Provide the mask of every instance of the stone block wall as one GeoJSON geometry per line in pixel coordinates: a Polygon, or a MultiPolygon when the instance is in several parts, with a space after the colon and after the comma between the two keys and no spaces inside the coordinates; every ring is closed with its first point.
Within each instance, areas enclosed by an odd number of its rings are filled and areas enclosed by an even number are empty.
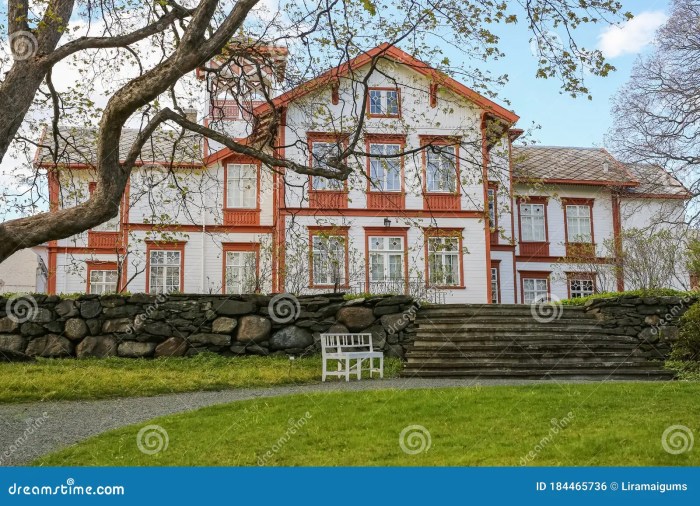
{"type": "Polygon", "coordinates": [[[320,352],[320,332],[371,332],[376,349],[384,350],[386,356],[402,358],[414,335],[413,325],[416,309],[412,298],[405,296],[379,296],[345,301],[342,294],[331,294],[295,297],[289,295],[269,296],[257,295],[233,296],[172,294],[168,295],[135,294],[131,295],[84,295],[74,299],[63,299],[58,296],[36,295],[0,299],[0,360],[19,360],[26,357],[103,357],[116,356],[134,358],[170,356],[190,356],[206,350],[224,355],[305,355],[320,352]]]}
{"type": "Polygon", "coordinates": [[[638,338],[640,342],[639,349],[650,359],[658,360],[667,358],[673,345],[678,339],[680,318],[690,306],[698,301],[698,296],[689,294],[683,297],[675,296],[656,296],[642,297],[629,295],[600,299],[592,299],[586,302],[585,307],[587,313],[596,316],[602,327],[612,334],[633,336],[638,338]]]}

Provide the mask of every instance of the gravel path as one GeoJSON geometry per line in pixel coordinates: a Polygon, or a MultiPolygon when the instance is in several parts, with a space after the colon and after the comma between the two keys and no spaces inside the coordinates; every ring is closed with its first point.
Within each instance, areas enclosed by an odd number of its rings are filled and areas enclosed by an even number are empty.
{"type": "Polygon", "coordinates": [[[536,384],[540,381],[396,378],[383,380],[320,383],[314,384],[230,390],[214,392],[194,392],[145,397],[87,401],[56,401],[19,404],[0,405],[0,466],[19,465],[25,464],[40,456],[104,432],[121,427],[146,421],[160,416],[189,411],[212,405],[258,398],[276,397],[296,394],[341,391],[359,391],[389,389],[408,389],[536,384]]]}

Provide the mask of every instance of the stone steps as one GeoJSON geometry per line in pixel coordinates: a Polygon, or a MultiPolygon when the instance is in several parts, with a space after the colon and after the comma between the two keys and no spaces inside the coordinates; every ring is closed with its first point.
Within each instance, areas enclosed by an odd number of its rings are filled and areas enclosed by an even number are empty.
{"type": "Polygon", "coordinates": [[[636,336],[621,335],[617,328],[606,328],[593,316],[587,315],[582,307],[553,307],[558,317],[550,321],[536,319],[530,306],[510,305],[477,306],[471,305],[446,305],[425,307],[417,314],[415,325],[415,340],[408,350],[403,374],[407,376],[430,377],[550,379],[556,378],[604,380],[609,379],[671,379],[673,374],[663,369],[663,363],[649,360],[648,354],[644,353],[636,336]]]}

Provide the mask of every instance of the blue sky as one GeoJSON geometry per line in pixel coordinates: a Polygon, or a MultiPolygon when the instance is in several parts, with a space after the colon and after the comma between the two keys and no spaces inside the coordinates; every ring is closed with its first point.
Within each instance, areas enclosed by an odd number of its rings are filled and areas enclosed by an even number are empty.
{"type": "Polygon", "coordinates": [[[560,81],[534,78],[538,64],[527,43],[528,37],[526,27],[521,25],[515,30],[509,28],[504,34],[501,46],[508,56],[492,69],[500,73],[507,73],[511,79],[509,83],[499,94],[509,99],[512,107],[521,118],[518,127],[527,128],[533,121],[541,126],[541,130],[534,132],[533,138],[544,145],[586,146],[603,146],[604,136],[611,124],[610,111],[610,100],[618,89],[627,81],[633,64],[638,55],[649,50],[648,40],[653,28],[663,21],[664,13],[668,13],[670,0],[622,0],[624,7],[638,17],[621,31],[611,32],[601,39],[609,25],[590,25],[579,30],[578,38],[586,48],[602,48],[617,71],[605,78],[589,77],[586,83],[594,96],[591,102],[586,97],[574,98],[560,92],[560,81]]]}

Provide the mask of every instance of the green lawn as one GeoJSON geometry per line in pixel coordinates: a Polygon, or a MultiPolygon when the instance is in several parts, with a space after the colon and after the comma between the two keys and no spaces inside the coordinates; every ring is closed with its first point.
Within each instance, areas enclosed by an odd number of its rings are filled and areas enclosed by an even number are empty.
{"type": "Polygon", "coordinates": [[[419,466],[459,465],[480,466],[518,466],[531,451],[533,456],[526,465],[595,465],[700,465],[700,447],[676,456],[664,451],[661,441],[665,429],[672,425],[685,425],[698,434],[700,427],[700,384],[681,382],[661,383],[550,384],[519,387],[496,387],[314,394],[241,402],[158,419],[105,434],[41,459],[35,464],[106,466],[132,465],[181,466],[251,466],[261,464],[278,466],[379,465],[419,466]],[[138,430],[149,424],[158,424],[168,435],[168,447],[150,456],[141,452],[137,444],[138,430]],[[401,430],[412,425],[424,426],[430,434],[431,445],[428,450],[412,455],[402,451],[399,441],[401,430]],[[567,426],[552,434],[554,426],[564,426],[563,419],[569,420],[567,426]]]}
{"type": "MultiPolygon", "coordinates": [[[[173,358],[150,360],[120,359],[116,358],[76,360],[45,359],[30,363],[0,363],[0,403],[9,403],[51,400],[95,399],[121,397],[146,396],[168,393],[305,383],[319,381],[321,374],[321,357],[300,358],[292,361],[285,357],[247,357],[229,358],[211,354],[203,354],[192,358],[173,358]]],[[[402,365],[398,359],[385,360],[385,377],[396,376],[402,365]]]]}

